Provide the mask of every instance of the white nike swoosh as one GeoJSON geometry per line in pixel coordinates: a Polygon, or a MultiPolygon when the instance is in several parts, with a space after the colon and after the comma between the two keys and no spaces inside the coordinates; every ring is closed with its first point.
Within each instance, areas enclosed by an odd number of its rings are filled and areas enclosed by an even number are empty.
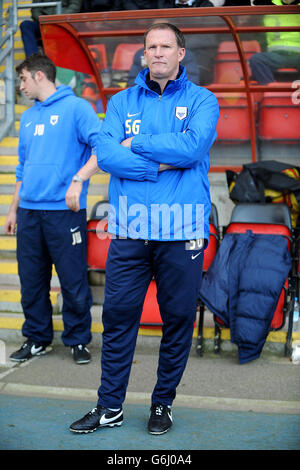
{"type": "Polygon", "coordinates": [[[167,413],[171,421],[173,421],[172,418],[172,413],[171,412],[169,413],[170,412],[167,413]]]}
{"type": "Polygon", "coordinates": [[[26,122],[25,127],[29,127],[27,126],[31,125],[32,121],[31,121],[27,123],[26,122]]]}
{"type": "Polygon", "coordinates": [[[106,418],[105,415],[105,414],[101,417],[99,423],[100,421],[100,425],[108,424],[113,421],[120,417],[121,415],[122,417],[122,409],[118,414],[110,418],[106,418]]]}
{"type": "Polygon", "coordinates": [[[128,113],[127,114],[128,117],[132,117],[137,115],[141,113],[142,112],[139,112],[137,113],[132,114],[128,113]]]}
{"type": "Polygon", "coordinates": [[[201,253],[202,252],[200,252],[196,254],[191,256],[192,261],[193,260],[198,257],[201,253]]]}
{"type": "Polygon", "coordinates": [[[80,226],[76,226],[78,227],[72,228],[70,230],[72,233],[76,231],[80,226]]]}
{"type": "Polygon", "coordinates": [[[34,355],[41,351],[43,347],[42,346],[38,347],[37,348],[33,345],[31,349],[31,355],[34,355]]]}

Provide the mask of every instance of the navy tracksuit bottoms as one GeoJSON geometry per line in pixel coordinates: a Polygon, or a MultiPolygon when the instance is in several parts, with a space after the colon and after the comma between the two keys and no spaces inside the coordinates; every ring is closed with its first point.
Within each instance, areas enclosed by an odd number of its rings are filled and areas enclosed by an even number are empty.
{"type": "Polygon", "coordinates": [[[50,298],[50,286],[53,263],[59,278],[63,300],[62,314],[64,325],[62,340],[66,346],[73,346],[79,344],[88,344],[91,340],[91,319],[90,308],[92,304],[92,298],[88,282],[86,254],[87,240],[86,217],[86,210],[83,209],[76,213],[69,210],[31,210],[19,208],[17,216],[17,253],[18,267],[21,286],[21,301],[25,318],[22,330],[23,335],[34,341],[46,345],[50,344],[53,338],[52,309],[50,298]]]}
{"type": "Polygon", "coordinates": [[[98,392],[98,404],[110,408],[117,408],[121,406],[125,398],[136,342],[144,300],[150,281],[154,276],[157,286],[157,298],[163,323],[156,384],[152,396],[152,402],[171,406],[176,394],[176,388],[182,377],[188,358],[192,341],[199,287],[202,275],[203,250],[188,250],[185,241],[149,241],[126,239],[113,239],[110,245],[106,267],[105,298],[102,319],[104,328],[103,335],[101,365],[102,369],[101,382],[98,392]]]}
{"type": "Polygon", "coordinates": [[[41,33],[39,23],[38,21],[25,20],[20,24],[20,28],[26,57],[29,57],[31,54],[39,52],[38,45],[39,47],[39,41],[41,41],[41,33]]]}

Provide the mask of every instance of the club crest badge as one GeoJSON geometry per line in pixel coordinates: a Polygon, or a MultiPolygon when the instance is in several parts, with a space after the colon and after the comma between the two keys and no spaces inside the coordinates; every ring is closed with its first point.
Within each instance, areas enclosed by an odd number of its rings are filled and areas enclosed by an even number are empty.
{"type": "Polygon", "coordinates": [[[177,119],[182,120],[186,118],[188,113],[188,108],[186,107],[176,107],[175,110],[175,115],[177,119]]]}
{"type": "Polygon", "coordinates": [[[50,118],[50,124],[54,126],[55,125],[57,124],[59,117],[58,115],[51,115],[50,118]]]}

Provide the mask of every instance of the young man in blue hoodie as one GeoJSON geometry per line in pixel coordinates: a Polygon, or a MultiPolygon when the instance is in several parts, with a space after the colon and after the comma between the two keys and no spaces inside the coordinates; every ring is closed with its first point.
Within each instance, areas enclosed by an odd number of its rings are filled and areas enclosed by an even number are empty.
{"type": "Polygon", "coordinates": [[[49,295],[53,263],[59,278],[63,300],[62,314],[64,325],[62,340],[65,345],[70,347],[76,363],[82,364],[90,361],[90,354],[86,346],[91,340],[91,317],[90,310],[92,299],[87,276],[86,251],[87,238],[86,229],[86,208],[88,181],[84,182],[76,173],[91,160],[92,149],[95,148],[100,127],[100,121],[88,102],[75,96],[71,88],[67,86],[55,87],[56,68],[52,61],[44,55],[34,54],[29,57],[16,68],[21,80],[20,88],[29,99],[35,100],[33,106],[24,112],[21,118],[19,137],[19,163],[16,169],[16,185],[14,197],[5,224],[6,234],[14,234],[17,226],[17,253],[18,267],[21,286],[21,301],[25,317],[22,332],[27,339],[20,349],[11,354],[12,361],[24,361],[34,356],[44,354],[53,339],[52,307],[49,295]],[[68,190],[78,186],[81,190],[80,203],[81,210],[75,212],[69,209],[65,200],[68,190]]]}
{"type": "Polygon", "coordinates": [[[180,65],[185,53],[184,38],[180,30],[170,23],[152,24],[145,36],[145,57],[148,67],[137,75],[136,85],[111,97],[100,132],[97,149],[98,166],[110,173],[110,206],[108,231],[114,234],[110,244],[106,267],[105,298],[102,317],[104,329],[102,337],[101,380],[96,407],[70,426],[71,432],[88,433],[105,426],[119,426],[123,420],[122,404],[125,398],[145,296],[153,275],[157,285],[157,297],[163,323],[156,384],[153,391],[148,429],[149,433],[159,435],[168,431],[172,424],[172,403],[187,362],[192,341],[198,293],[202,272],[203,251],[209,236],[210,197],[208,176],[209,164],[209,151],[216,137],[216,126],[219,115],[217,99],[211,92],[190,82],[187,78],[185,68],[180,65]]]}

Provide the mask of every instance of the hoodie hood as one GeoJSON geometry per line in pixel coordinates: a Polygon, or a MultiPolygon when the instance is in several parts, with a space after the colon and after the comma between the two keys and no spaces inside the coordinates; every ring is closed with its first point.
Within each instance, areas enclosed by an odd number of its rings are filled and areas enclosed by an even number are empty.
{"type": "Polygon", "coordinates": [[[35,104],[40,106],[45,107],[49,106],[68,96],[74,96],[74,93],[71,87],[66,85],[61,85],[57,87],[56,92],[49,96],[46,100],[41,102],[42,101],[35,100],[35,104]]]}

